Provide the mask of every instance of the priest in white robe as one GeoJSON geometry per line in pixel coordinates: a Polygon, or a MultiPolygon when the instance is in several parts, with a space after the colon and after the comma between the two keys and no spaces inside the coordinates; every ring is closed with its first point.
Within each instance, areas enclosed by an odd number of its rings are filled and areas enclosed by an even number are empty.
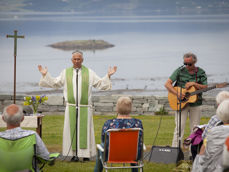
{"type": "Polygon", "coordinates": [[[43,87],[55,88],[59,88],[63,87],[63,92],[66,103],[65,116],[64,122],[63,137],[63,146],[62,150],[63,156],[73,156],[73,160],[78,161],[78,158],[88,159],[96,155],[96,149],[94,133],[93,117],[92,100],[92,87],[97,88],[101,90],[111,90],[111,85],[110,76],[116,72],[117,68],[116,66],[109,68],[106,76],[102,78],[98,77],[95,72],[89,69],[82,65],[83,61],[83,53],[80,51],[76,51],[72,53],[72,59],[73,67],[68,68],[63,70],[58,77],[54,78],[50,75],[47,68],[44,68],[40,65],[38,65],[38,69],[42,75],[39,85],[43,87]],[[76,113],[78,106],[78,114],[76,113]],[[75,98],[78,97],[78,100],[75,98]]]}

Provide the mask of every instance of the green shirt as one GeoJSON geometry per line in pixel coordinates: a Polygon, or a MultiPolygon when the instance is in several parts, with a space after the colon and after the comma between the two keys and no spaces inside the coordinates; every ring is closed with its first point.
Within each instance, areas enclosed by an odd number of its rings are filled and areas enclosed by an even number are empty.
{"type": "MultiPolygon", "coordinates": [[[[199,67],[197,67],[197,72],[193,73],[195,74],[190,74],[187,69],[186,67],[182,68],[177,68],[172,74],[169,78],[174,82],[176,81],[176,82],[175,86],[179,86],[180,87],[185,88],[185,84],[188,82],[196,82],[203,85],[207,85],[207,77],[205,71],[199,67]],[[178,75],[180,79],[178,80],[178,75]]],[[[194,103],[189,103],[190,106],[195,106],[202,105],[202,93],[200,93],[199,95],[198,93],[198,98],[196,102],[194,103]]]]}

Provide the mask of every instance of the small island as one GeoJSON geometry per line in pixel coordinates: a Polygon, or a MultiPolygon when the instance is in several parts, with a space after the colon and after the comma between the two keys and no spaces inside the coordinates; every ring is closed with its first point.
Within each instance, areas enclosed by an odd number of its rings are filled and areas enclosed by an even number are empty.
{"type": "Polygon", "coordinates": [[[114,45],[107,42],[103,40],[75,40],[73,41],[68,41],[60,42],[49,45],[48,46],[50,47],[59,49],[64,50],[73,50],[77,49],[82,50],[100,50],[108,48],[114,47],[114,45]]]}

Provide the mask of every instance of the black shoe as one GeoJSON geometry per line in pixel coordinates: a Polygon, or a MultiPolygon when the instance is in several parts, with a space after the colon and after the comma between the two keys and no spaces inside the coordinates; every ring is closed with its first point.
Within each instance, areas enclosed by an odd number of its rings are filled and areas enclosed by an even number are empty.
{"type": "Polygon", "coordinates": [[[84,163],[86,161],[90,161],[90,159],[88,158],[83,158],[84,163]]]}
{"type": "Polygon", "coordinates": [[[71,162],[78,162],[79,160],[79,158],[77,156],[73,156],[71,160],[71,162]]]}

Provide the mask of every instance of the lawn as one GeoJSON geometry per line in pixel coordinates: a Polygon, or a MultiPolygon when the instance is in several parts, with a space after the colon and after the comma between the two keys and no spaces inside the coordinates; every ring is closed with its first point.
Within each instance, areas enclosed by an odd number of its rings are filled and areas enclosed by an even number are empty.
{"type": "MultiPolygon", "coordinates": [[[[50,152],[61,152],[62,148],[62,136],[64,116],[62,115],[50,115],[43,118],[43,134],[42,138],[50,152]]],[[[83,163],[81,162],[70,162],[58,160],[54,166],[45,166],[44,171],[47,172],[54,172],[58,171],[65,172],[89,172],[94,170],[95,161],[83,163]]],[[[161,116],[135,116],[135,118],[142,120],[144,129],[144,143],[146,145],[148,152],[153,144],[154,140],[159,124],[161,116]]],[[[175,125],[173,116],[162,116],[161,124],[158,136],[154,144],[155,145],[171,145],[175,125]]],[[[144,172],[164,172],[171,171],[175,168],[175,164],[168,164],[170,165],[156,163],[152,163],[145,160],[144,163],[144,172]]],[[[95,135],[96,143],[100,143],[100,139],[101,129],[103,124],[106,120],[116,117],[114,116],[108,116],[96,115],[94,117],[95,135]]],[[[189,135],[189,121],[187,120],[184,139],[189,135]]],[[[210,118],[201,118],[201,124],[207,123],[210,118]]],[[[129,170],[121,170],[124,171],[131,171],[129,170]]],[[[116,169],[112,171],[117,171],[116,169]]]]}

